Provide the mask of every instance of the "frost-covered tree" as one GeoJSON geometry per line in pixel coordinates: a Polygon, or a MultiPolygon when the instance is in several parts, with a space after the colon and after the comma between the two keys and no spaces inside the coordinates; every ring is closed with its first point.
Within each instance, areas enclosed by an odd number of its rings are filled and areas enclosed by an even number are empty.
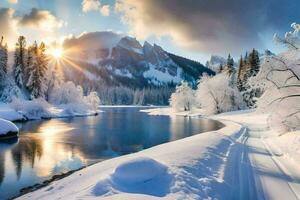
{"type": "Polygon", "coordinates": [[[14,58],[13,72],[16,84],[21,88],[23,88],[24,84],[23,80],[24,76],[25,60],[26,44],[26,40],[24,36],[20,36],[16,44],[14,58]]]}
{"type": "Polygon", "coordinates": [[[241,55],[238,71],[237,78],[237,84],[240,91],[242,92],[244,100],[246,103],[248,107],[255,107],[256,99],[261,95],[261,91],[255,88],[252,88],[250,84],[248,82],[249,78],[256,76],[260,68],[260,61],[259,54],[257,50],[253,49],[249,55],[248,55],[247,51],[244,60],[241,55]]]}
{"type": "Polygon", "coordinates": [[[176,87],[176,91],[171,95],[170,100],[170,106],[176,111],[188,111],[192,109],[196,104],[195,98],[195,94],[193,90],[189,87],[188,83],[182,80],[181,85],[180,85],[176,87]]]}
{"type": "Polygon", "coordinates": [[[258,100],[257,104],[258,106],[258,110],[270,113],[269,122],[270,126],[280,132],[284,132],[294,130],[300,130],[300,67],[299,69],[300,61],[300,39],[297,37],[300,30],[300,25],[295,23],[292,24],[293,31],[286,33],[284,38],[281,38],[276,35],[274,37],[276,42],[283,44],[288,48],[288,51],[278,55],[270,55],[266,57],[257,75],[250,80],[251,83],[263,91],[262,95],[258,100]]]}
{"type": "Polygon", "coordinates": [[[214,114],[231,111],[240,109],[244,108],[244,104],[242,96],[235,85],[232,85],[230,76],[224,72],[212,77],[205,75],[201,78],[198,84],[198,88],[196,92],[196,97],[197,101],[200,105],[200,106],[206,114],[214,114]]]}
{"type": "Polygon", "coordinates": [[[61,70],[58,62],[55,62],[53,66],[50,68],[49,69],[49,73],[48,86],[46,94],[46,99],[49,99],[49,97],[53,90],[55,90],[61,86],[64,82],[64,78],[63,73],[61,70]]]}
{"type": "Polygon", "coordinates": [[[32,47],[30,47],[29,54],[27,62],[28,78],[26,86],[31,94],[31,98],[37,98],[41,97],[44,98],[47,90],[48,85],[47,68],[48,63],[47,58],[45,54],[45,47],[44,43],[41,43],[38,47],[38,43],[37,45],[36,41],[32,47]]]}
{"type": "Polygon", "coordinates": [[[7,44],[4,44],[3,42],[3,38],[2,36],[0,43],[0,69],[1,77],[4,77],[6,75],[8,66],[8,49],[7,44]]]}
{"type": "Polygon", "coordinates": [[[100,104],[100,100],[96,92],[91,92],[88,96],[84,96],[83,90],[81,86],[76,86],[73,82],[69,81],[68,82],[64,82],[58,87],[53,90],[52,91],[49,97],[49,102],[56,105],[68,105],[70,109],[79,111],[83,112],[87,109],[97,110],[97,108],[100,104]],[[75,107],[72,106],[74,105],[75,107]]]}

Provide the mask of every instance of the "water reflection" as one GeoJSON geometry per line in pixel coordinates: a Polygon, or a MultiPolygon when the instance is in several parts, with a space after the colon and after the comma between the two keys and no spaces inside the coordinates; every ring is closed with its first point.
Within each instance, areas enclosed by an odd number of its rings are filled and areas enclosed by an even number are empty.
{"type": "Polygon", "coordinates": [[[0,144],[0,199],[4,199],[16,195],[21,188],[26,187],[50,178],[51,176],[74,170],[95,162],[114,157],[138,151],[166,142],[175,140],[201,132],[219,128],[222,125],[210,120],[201,120],[193,118],[157,116],[148,116],[147,114],[139,112],[139,108],[104,108],[105,112],[95,117],[45,120],[27,122],[18,124],[21,131],[19,139],[0,144]]]}

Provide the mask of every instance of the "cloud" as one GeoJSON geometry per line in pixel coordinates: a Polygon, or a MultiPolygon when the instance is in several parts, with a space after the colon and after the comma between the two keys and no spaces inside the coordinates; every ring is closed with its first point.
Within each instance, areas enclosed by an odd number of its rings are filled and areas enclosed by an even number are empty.
{"type": "Polygon", "coordinates": [[[13,4],[17,4],[18,2],[18,0],[8,0],[9,3],[13,4]]]}
{"type": "Polygon", "coordinates": [[[9,8],[0,8],[0,28],[1,26],[0,32],[0,36],[3,36],[5,39],[9,44],[13,44],[14,43],[16,38],[17,38],[17,29],[16,25],[17,21],[14,19],[14,15],[15,11],[13,9],[9,8]]]}
{"type": "Polygon", "coordinates": [[[63,22],[60,20],[59,20],[47,10],[39,10],[36,8],[32,8],[30,12],[27,14],[26,14],[19,19],[19,25],[26,27],[41,29],[44,31],[52,31],[56,28],[59,28],[63,26],[63,22]]]}
{"type": "Polygon", "coordinates": [[[123,22],[129,25],[130,33],[134,35],[140,39],[144,39],[151,36],[169,36],[179,45],[188,49],[194,50],[207,53],[221,53],[230,52],[238,54],[246,49],[254,47],[260,48],[264,48],[264,42],[261,36],[268,32],[277,31],[287,27],[292,22],[300,18],[300,14],[299,10],[300,4],[300,0],[272,0],[268,1],[256,0],[197,0],[199,1],[191,0],[142,0],[117,0],[115,7],[116,11],[121,14],[123,22]]]}
{"type": "Polygon", "coordinates": [[[98,11],[104,16],[109,16],[110,12],[110,6],[108,5],[103,5],[102,7],[102,3],[101,5],[100,0],[83,0],[81,4],[82,6],[82,11],[85,12],[94,11],[98,11]]]}
{"type": "Polygon", "coordinates": [[[13,48],[18,36],[22,35],[26,36],[29,41],[31,42],[37,39],[38,40],[48,41],[50,40],[57,39],[58,35],[57,30],[64,25],[63,21],[58,19],[47,10],[39,10],[34,8],[27,14],[20,15],[20,12],[15,10],[11,8],[0,8],[0,37],[3,36],[5,40],[8,44],[9,48],[13,48]]]}
{"type": "Polygon", "coordinates": [[[85,32],[79,35],[78,37],[72,36],[69,37],[64,39],[63,44],[64,48],[68,49],[72,48],[73,49],[80,49],[80,51],[85,50],[90,50],[92,51],[97,50],[100,48],[111,48],[115,46],[120,40],[124,35],[123,34],[119,34],[111,31],[103,31],[99,32],[85,32]]]}
{"type": "Polygon", "coordinates": [[[109,16],[110,14],[110,6],[109,5],[105,5],[101,7],[103,8],[100,9],[101,14],[104,16],[109,16]]]}

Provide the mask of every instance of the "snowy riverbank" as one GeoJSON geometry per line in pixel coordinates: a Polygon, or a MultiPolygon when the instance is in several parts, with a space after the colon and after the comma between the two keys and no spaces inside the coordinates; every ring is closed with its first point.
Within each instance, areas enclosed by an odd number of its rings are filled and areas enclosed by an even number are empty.
{"type": "Polygon", "coordinates": [[[37,119],[60,118],[65,117],[69,117],[88,116],[95,115],[100,112],[102,111],[99,110],[95,111],[90,109],[80,108],[80,105],[73,104],[56,106],[48,104],[47,105],[43,104],[40,104],[29,101],[25,102],[27,103],[22,102],[22,104],[16,104],[12,105],[10,104],[0,103],[0,118],[11,121],[20,121],[37,119]]]}
{"type": "MultiPolygon", "coordinates": [[[[299,158],[299,139],[293,132],[279,137],[268,130],[266,123],[267,115],[260,115],[251,111],[225,113],[211,118],[222,121],[226,126],[220,130],[204,133],[161,145],[136,153],[108,160],[83,169],[61,180],[53,182],[49,186],[25,195],[19,199],[96,199],[203,199],[207,198],[226,199],[255,199],[264,198],[273,199],[287,197],[296,197],[300,192],[297,167],[297,162],[290,158],[299,158]],[[285,138],[285,144],[281,141],[281,137],[285,138]],[[277,186],[284,190],[276,190],[277,186]]],[[[167,107],[149,110],[149,114],[171,114],[167,107]]],[[[180,113],[180,115],[187,115],[187,113],[180,113]]]]}

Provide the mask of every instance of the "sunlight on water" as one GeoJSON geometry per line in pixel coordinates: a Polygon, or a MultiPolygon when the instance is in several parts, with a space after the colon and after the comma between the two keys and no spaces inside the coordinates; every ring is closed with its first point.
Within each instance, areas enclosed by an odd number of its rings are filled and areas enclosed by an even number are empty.
{"type": "Polygon", "coordinates": [[[208,121],[203,119],[176,117],[158,116],[149,116],[144,113],[138,112],[139,108],[103,108],[106,112],[102,113],[98,116],[94,116],[83,118],[55,119],[30,121],[18,124],[21,131],[19,139],[12,140],[0,143],[0,199],[4,199],[16,195],[21,188],[27,187],[41,182],[50,178],[54,175],[63,173],[80,168],[89,164],[110,158],[142,150],[165,142],[172,141],[205,131],[213,130],[221,126],[212,121],[208,121]]]}

